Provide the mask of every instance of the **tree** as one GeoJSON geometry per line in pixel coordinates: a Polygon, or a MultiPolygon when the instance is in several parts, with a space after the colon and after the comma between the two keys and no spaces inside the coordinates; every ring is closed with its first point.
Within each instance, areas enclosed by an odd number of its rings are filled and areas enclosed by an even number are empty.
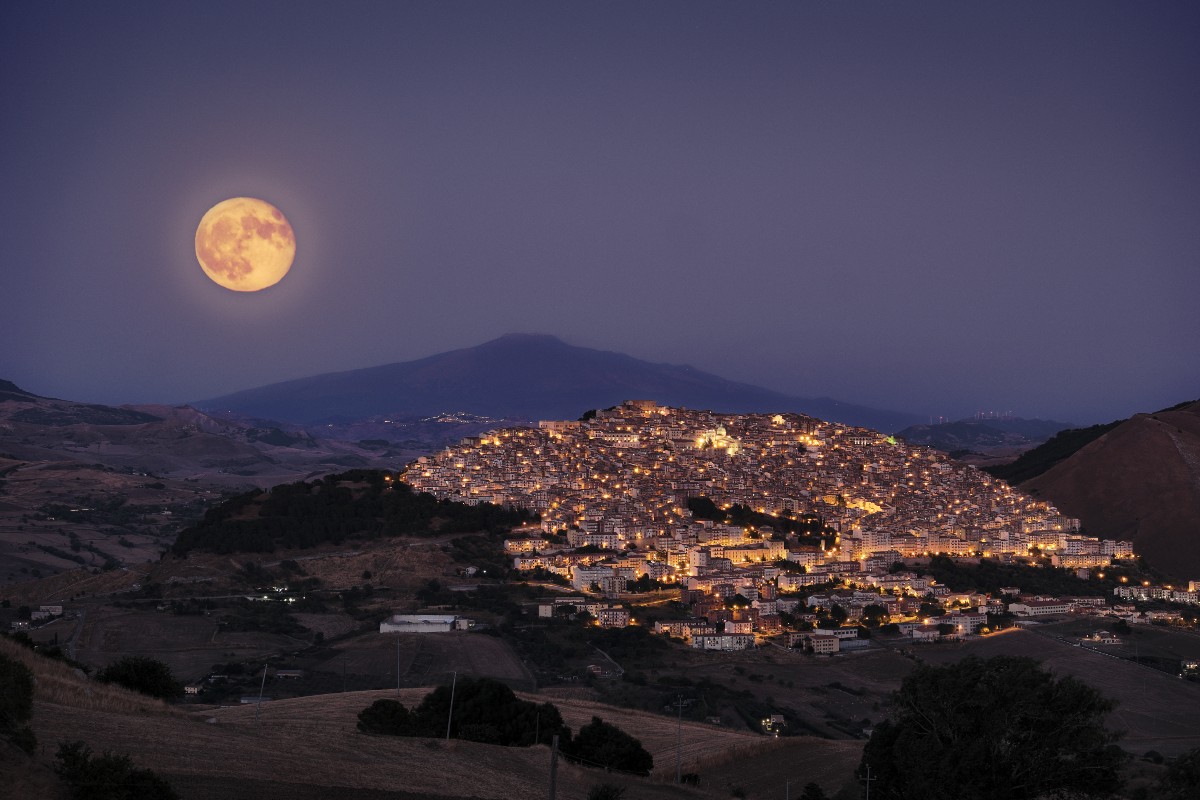
{"type": "Polygon", "coordinates": [[[1115,745],[1117,735],[1104,728],[1103,717],[1116,705],[1073,677],[1056,678],[1031,659],[1002,656],[983,661],[974,656],[944,667],[922,666],[905,678],[894,698],[891,719],[878,725],[866,746],[859,769],[860,777],[870,768],[873,796],[886,800],[951,800],[968,797],[980,800],[1106,797],[1120,789],[1119,768],[1125,756],[1115,745]]]}
{"type": "Polygon", "coordinates": [[[36,746],[36,739],[28,723],[32,715],[32,706],[34,682],[32,673],[24,663],[5,655],[0,655],[0,736],[7,738],[27,753],[32,754],[36,746]]]}
{"type": "Polygon", "coordinates": [[[358,730],[367,733],[404,736],[415,736],[432,735],[432,731],[424,729],[417,718],[407,708],[397,701],[388,699],[379,699],[358,714],[358,730]]]}
{"type": "Polygon", "coordinates": [[[117,661],[97,673],[97,680],[108,683],[115,683],[138,692],[162,699],[170,699],[184,694],[183,685],[176,681],[167,665],[153,658],[137,656],[128,656],[117,661]]]}
{"type": "MultiPolygon", "coordinates": [[[[497,680],[486,678],[458,680],[454,692],[454,702],[452,722],[452,736],[512,746],[527,746],[537,743],[549,744],[554,734],[567,738],[569,733],[557,708],[551,703],[538,704],[517,698],[509,687],[497,680]]],[[[442,685],[426,696],[416,710],[417,716],[443,726],[449,715],[451,686],[442,685]]]]}
{"type": "Polygon", "coordinates": [[[73,743],[62,743],[56,755],[60,763],[55,768],[60,777],[70,785],[72,800],[178,800],[178,796],[169,783],[151,770],[136,768],[128,756],[109,754],[93,757],[92,752],[81,740],[73,743]]]}
{"type": "Polygon", "coordinates": [[[1195,798],[1200,788],[1200,747],[1176,757],[1170,764],[1166,772],[1155,785],[1154,797],[1158,800],[1189,800],[1195,798]]]}
{"type": "Polygon", "coordinates": [[[868,604],[863,609],[860,616],[863,623],[868,626],[879,626],[887,622],[890,618],[886,607],[879,604],[868,604]]]}
{"type": "Polygon", "coordinates": [[[607,783],[603,783],[594,786],[588,791],[587,800],[621,800],[625,792],[625,788],[607,783]]]}
{"type": "Polygon", "coordinates": [[[818,783],[810,782],[804,786],[802,793],[799,800],[828,800],[827,796],[818,783]]]}
{"type": "Polygon", "coordinates": [[[582,727],[564,750],[564,755],[587,764],[645,775],[653,769],[653,758],[636,738],[594,716],[589,724],[582,727]]]}
{"type": "Polygon", "coordinates": [[[928,600],[920,604],[918,615],[923,618],[936,617],[941,616],[946,613],[943,606],[935,601],[928,600]]]}
{"type": "Polygon", "coordinates": [[[550,703],[537,704],[517,698],[509,687],[493,679],[462,678],[454,685],[453,716],[450,712],[451,685],[440,686],[428,694],[415,709],[409,710],[395,700],[381,699],[359,713],[358,729],[366,733],[407,736],[445,736],[447,721],[451,724],[450,736],[477,742],[510,746],[527,746],[537,743],[549,744],[556,733],[563,739],[569,739],[570,733],[556,707],[550,703]]]}

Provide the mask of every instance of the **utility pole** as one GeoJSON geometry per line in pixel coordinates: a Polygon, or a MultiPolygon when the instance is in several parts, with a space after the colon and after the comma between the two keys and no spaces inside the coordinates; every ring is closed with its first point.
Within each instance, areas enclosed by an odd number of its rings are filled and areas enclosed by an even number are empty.
{"type": "Polygon", "coordinates": [[[681,740],[682,736],[681,727],[682,703],[682,696],[677,694],[677,709],[678,713],[677,722],[677,738],[676,761],[676,767],[675,784],[681,784],[681,740]]]}
{"type": "Polygon", "coordinates": [[[262,679],[260,686],[260,693],[256,704],[255,719],[256,723],[258,720],[265,687],[265,681],[267,674],[267,665],[265,662],[262,679]]]}
{"type": "Polygon", "coordinates": [[[446,733],[446,740],[449,741],[450,737],[453,712],[453,708],[456,684],[456,671],[453,673],[451,694],[446,733]]]}
{"type": "Polygon", "coordinates": [[[790,800],[790,778],[785,781],[785,800],[790,800]]]}
{"type": "Polygon", "coordinates": [[[869,800],[870,784],[874,779],[871,777],[869,763],[866,767],[866,773],[864,781],[866,787],[865,800],[869,800]]]}
{"type": "Polygon", "coordinates": [[[556,788],[556,779],[558,751],[559,735],[555,734],[552,739],[551,750],[550,775],[549,786],[549,800],[555,800],[556,788]]]}

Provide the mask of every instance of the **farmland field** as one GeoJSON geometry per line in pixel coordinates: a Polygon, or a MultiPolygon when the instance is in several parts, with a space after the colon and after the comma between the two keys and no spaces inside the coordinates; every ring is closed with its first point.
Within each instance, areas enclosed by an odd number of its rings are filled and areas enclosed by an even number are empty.
{"type": "Polygon", "coordinates": [[[153,657],[167,664],[177,678],[187,682],[207,675],[214,663],[262,658],[278,651],[306,646],[305,642],[286,635],[255,632],[219,632],[215,616],[184,615],[92,605],[76,624],[81,626],[74,656],[82,662],[102,667],[126,655],[153,657]]]}
{"type": "Polygon", "coordinates": [[[328,657],[312,665],[312,670],[382,678],[384,685],[396,685],[397,644],[399,648],[400,682],[402,686],[425,686],[449,681],[451,673],[495,678],[519,689],[531,689],[535,686],[532,676],[506,643],[498,638],[478,633],[454,631],[434,634],[366,634],[344,642],[328,657]]]}
{"type": "Polygon", "coordinates": [[[1114,656],[1065,643],[1048,634],[1015,629],[951,649],[932,648],[921,651],[929,663],[944,664],[972,654],[984,658],[999,655],[1015,655],[1033,658],[1041,662],[1043,667],[1059,675],[1072,675],[1118,702],[1118,708],[1107,718],[1109,728],[1126,732],[1119,745],[1138,756],[1152,749],[1170,757],[1200,746],[1200,684],[1186,681],[1114,656]]]}

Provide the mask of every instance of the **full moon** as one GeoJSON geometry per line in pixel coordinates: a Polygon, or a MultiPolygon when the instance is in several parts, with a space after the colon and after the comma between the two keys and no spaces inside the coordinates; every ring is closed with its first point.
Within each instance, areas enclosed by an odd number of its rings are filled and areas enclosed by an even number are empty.
{"type": "Polygon", "coordinates": [[[230,290],[245,292],[258,291],[278,283],[290,269],[295,255],[295,239],[293,230],[281,211],[269,203],[255,198],[239,197],[222,201],[207,211],[200,222],[195,234],[195,252],[200,265],[211,280],[230,290]]]}

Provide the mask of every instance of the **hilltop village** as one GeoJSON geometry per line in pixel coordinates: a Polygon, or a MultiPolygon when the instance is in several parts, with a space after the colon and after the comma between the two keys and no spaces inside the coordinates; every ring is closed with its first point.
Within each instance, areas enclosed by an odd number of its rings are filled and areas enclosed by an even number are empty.
{"type": "MultiPolygon", "coordinates": [[[[522,506],[541,514],[541,527],[518,530],[505,546],[517,569],[560,575],[579,591],[610,596],[648,585],[676,585],[698,619],[671,624],[670,631],[702,648],[737,649],[753,644],[756,637],[786,632],[782,620],[818,618],[801,612],[838,605],[852,622],[869,606],[879,606],[886,618],[913,618],[925,596],[979,610],[904,628],[914,638],[972,634],[986,622],[987,596],[952,597],[949,589],[913,572],[893,570],[895,563],[940,554],[963,558],[983,556],[1009,562],[1047,555],[1054,566],[1085,572],[1134,555],[1131,544],[1079,535],[1079,522],[985,474],[929,448],[911,446],[871,430],[829,423],[801,415],[728,415],[659,406],[649,401],[632,401],[577,421],[542,421],[537,428],[503,429],[472,438],[411,465],[402,478],[416,489],[461,502],[522,506]],[[841,593],[799,595],[842,584],[841,593]],[[730,511],[740,524],[726,522],[730,511]]],[[[1071,605],[1057,598],[1023,598],[1007,610],[1030,615],[1065,613],[1071,605]]],[[[593,600],[586,603],[604,625],[627,625],[629,613],[593,600]]],[[[855,628],[830,633],[846,640],[855,628]]],[[[836,649],[836,644],[809,641],[809,645],[836,649]]]]}

